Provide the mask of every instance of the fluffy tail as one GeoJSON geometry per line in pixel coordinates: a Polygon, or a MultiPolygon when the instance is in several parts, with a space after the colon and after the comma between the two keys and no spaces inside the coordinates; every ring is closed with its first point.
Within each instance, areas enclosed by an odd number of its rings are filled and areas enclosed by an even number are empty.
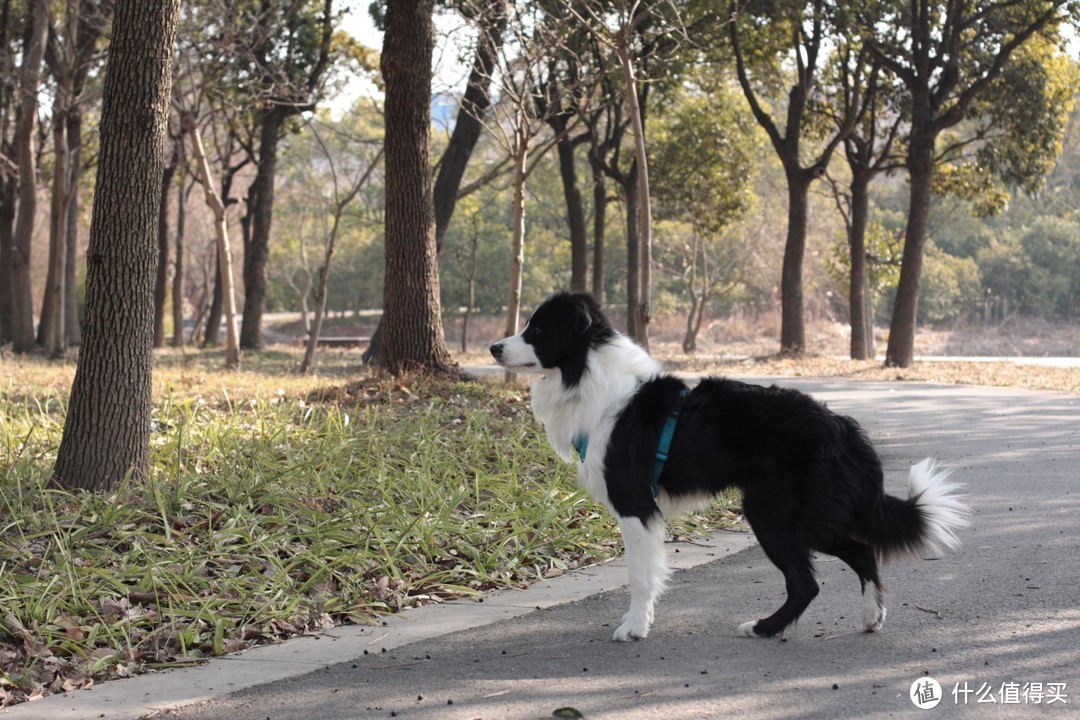
{"type": "Polygon", "coordinates": [[[928,458],[910,468],[908,482],[908,499],[904,500],[884,494],[871,514],[867,537],[883,561],[898,556],[914,556],[937,555],[946,550],[955,550],[960,544],[956,529],[969,525],[970,508],[960,500],[964,497],[956,494],[962,485],[949,481],[950,470],[939,469],[935,460],[928,458]]]}

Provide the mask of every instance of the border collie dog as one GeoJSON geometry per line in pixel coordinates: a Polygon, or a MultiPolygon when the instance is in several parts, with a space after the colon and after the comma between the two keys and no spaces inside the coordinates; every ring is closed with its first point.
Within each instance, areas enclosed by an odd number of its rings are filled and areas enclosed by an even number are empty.
{"type": "Polygon", "coordinates": [[[957,528],[967,524],[968,509],[956,495],[957,486],[929,458],[910,468],[907,500],[884,494],[882,462],[856,421],[837,414],[797,390],[752,385],[720,378],[706,378],[690,391],[680,378],[661,373],[660,365],[641,348],[614,330],[596,302],[589,295],[560,293],[537,307],[523,331],[490,347],[496,362],[510,370],[538,373],[532,384],[531,406],[554,451],[566,462],[577,462],[581,485],[615,514],[625,543],[631,594],[630,608],[613,635],[619,642],[648,636],[655,604],[669,576],[663,545],[666,537],[664,519],[706,503],[715,493],[734,486],[743,492],[743,511],[764,552],[785,576],[787,599],[771,616],[739,625],[738,634],[749,637],[774,637],[795,623],[819,591],[811,559],[812,550],[837,556],[857,573],[863,589],[863,627],[868,633],[881,629],[886,613],[877,562],[899,555],[918,555],[958,547],[957,528]]]}

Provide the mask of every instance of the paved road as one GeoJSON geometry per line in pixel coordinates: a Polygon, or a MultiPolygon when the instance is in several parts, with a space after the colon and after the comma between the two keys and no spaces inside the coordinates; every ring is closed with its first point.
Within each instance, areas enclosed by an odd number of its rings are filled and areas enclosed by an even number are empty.
{"type": "Polygon", "coordinates": [[[236,720],[400,718],[451,720],[549,717],[556,708],[573,706],[590,719],[780,718],[996,717],[1080,717],[1080,602],[1078,598],[1080,489],[1080,398],[1059,394],[952,386],[784,380],[861,419],[883,456],[889,488],[902,495],[908,464],[928,455],[940,457],[968,485],[974,525],[961,533],[963,549],[940,559],[887,565],[882,576],[890,587],[888,619],[881,634],[861,634],[858,583],[851,570],[824,556],[817,565],[823,590],[787,641],[736,638],[737,624],[772,612],[783,599],[782,578],[756,546],[675,574],[649,639],[628,645],[610,642],[613,624],[625,610],[629,595],[623,587],[491,624],[370,654],[167,714],[178,720],[236,720]],[[917,710],[908,695],[912,683],[926,674],[940,682],[944,698],[934,710],[917,710]]]}

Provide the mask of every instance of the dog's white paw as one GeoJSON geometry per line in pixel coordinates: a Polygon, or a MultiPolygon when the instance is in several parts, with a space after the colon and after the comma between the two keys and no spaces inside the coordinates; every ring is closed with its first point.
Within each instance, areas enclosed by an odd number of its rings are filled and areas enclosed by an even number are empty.
{"type": "Polygon", "coordinates": [[[886,618],[887,609],[879,605],[875,603],[864,606],[863,613],[863,622],[865,632],[877,632],[882,628],[886,618]]]}
{"type": "Polygon", "coordinates": [[[631,618],[628,613],[624,618],[622,622],[613,634],[613,640],[623,642],[645,639],[649,631],[649,624],[642,618],[631,618]]]}
{"type": "Polygon", "coordinates": [[[774,637],[778,639],[782,639],[789,635],[794,636],[797,630],[797,621],[792,623],[774,636],[758,633],[756,630],[759,621],[749,621],[740,625],[737,630],[737,635],[744,637],[755,638],[765,638],[774,637]]]}

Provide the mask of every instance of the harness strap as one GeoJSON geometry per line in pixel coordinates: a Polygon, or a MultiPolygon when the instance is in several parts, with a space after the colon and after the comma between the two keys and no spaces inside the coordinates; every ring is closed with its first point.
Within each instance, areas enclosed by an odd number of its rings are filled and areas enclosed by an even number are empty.
{"type": "Polygon", "coordinates": [[[679,403],[666,418],[655,455],[653,467],[651,490],[653,498],[658,497],[660,489],[659,484],[659,479],[663,471],[665,464],[668,459],[671,445],[681,409],[682,401],[688,393],[687,388],[682,387],[679,394],[679,403]]]}
{"type": "MultiPolygon", "coordinates": [[[[660,491],[659,480],[668,458],[683,400],[688,393],[687,387],[681,387],[679,394],[679,402],[665,420],[654,459],[652,474],[651,492],[653,498],[658,497],[660,491]]],[[[581,462],[585,462],[588,446],[588,436],[580,435],[573,438],[572,445],[578,455],[581,462]]]]}
{"type": "Polygon", "coordinates": [[[588,437],[584,435],[579,435],[572,440],[572,445],[579,455],[580,462],[585,462],[588,444],[588,437]]]}

